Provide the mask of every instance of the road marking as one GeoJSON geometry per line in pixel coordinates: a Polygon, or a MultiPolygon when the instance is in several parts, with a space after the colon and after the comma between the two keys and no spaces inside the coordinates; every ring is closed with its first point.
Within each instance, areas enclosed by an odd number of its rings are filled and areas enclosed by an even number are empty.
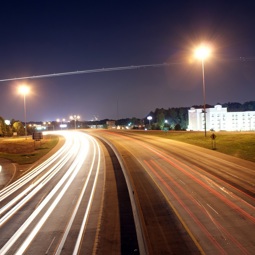
{"type": "Polygon", "coordinates": [[[45,253],[45,255],[47,255],[48,254],[51,247],[56,237],[54,235],[54,237],[51,242],[48,248],[45,253]]]}
{"type": "Polygon", "coordinates": [[[209,205],[211,204],[207,204],[209,208],[210,207],[216,214],[220,215],[219,214],[212,206],[209,205]]]}
{"type": "MultiPolygon", "coordinates": [[[[162,188],[159,185],[153,177],[151,172],[146,169],[153,170],[151,171],[155,173],[152,168],[147,161],[144,160],[144,162],[147,167],[147,169],[145,168],[144,168],[147,173],[151,176],[151,179],[155,184],[161,192],[162,194],[165,198],[167,202],[172,209],[175,214],[183,226],[186,231],[193,241],[195,245],[198,249],[202,255],[205,255],[205,253],[202,247],[199,242],[193,234],[189,228],[185,221],[181,216],[177,209],[173,204],[162,188]]],[[[158,176],[159,178],[159,175],[158,176]]]]}
{"type": "Polygon", "coordinates": [[[180,178],[179,181],[185,185],[186,185],[185,181],[184,183],[180,178]]]}

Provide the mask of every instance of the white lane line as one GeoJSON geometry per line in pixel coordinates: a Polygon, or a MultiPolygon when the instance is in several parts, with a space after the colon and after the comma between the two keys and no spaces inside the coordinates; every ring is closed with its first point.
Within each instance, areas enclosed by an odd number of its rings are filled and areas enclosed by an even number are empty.
{"type": "Polygon", "coordinates": [[[210,207],[215,213],[219,215],[219,213],[211,206],[209,206],[211,205],[207,203],[208,207],[210,207]]]}
{"type": "Polygon", "coordinates": [[[55,240],[56,236],[55,238],[55,235],[49,246],[45,253],[45,255],[47,255],[48,254],[50,249],[52,245],[55,240]]]}

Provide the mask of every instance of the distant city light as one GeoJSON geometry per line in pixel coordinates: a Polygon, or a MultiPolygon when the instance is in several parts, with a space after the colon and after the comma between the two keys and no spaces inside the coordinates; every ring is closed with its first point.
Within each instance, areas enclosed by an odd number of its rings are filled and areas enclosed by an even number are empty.
{"type": "MultiPolygon", "coordinates": [[[[76,120],[77,122],[80,118],[80,116],[78,115],[73,115],[69,117],[72,121],[73,119],[75,124],[75,130],[76,128],[76,120]]],[[[78,125],[78,127],[79,127],[79,126],[78,125]]]]}
{"type": "Polygon", "coordinates": [[[67,128],[67,124],[60,124],[60,128],[67,128]]]}

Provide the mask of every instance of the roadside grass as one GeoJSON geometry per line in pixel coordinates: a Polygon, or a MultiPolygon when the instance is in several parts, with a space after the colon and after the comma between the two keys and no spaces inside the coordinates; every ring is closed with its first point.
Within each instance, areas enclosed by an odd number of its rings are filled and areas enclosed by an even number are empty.
{"type": "MultiPolygon", "coordinates": [[[[255,162],[255,132],[225,132],[215,132],[216,138],[215,140],[216,144],[216,150],[219,152],[230,155],[247,160],[255,162]]],[[[210,137],[213,132],[207,132],[207,136],[205,138],[204,132],[180,131],[170,131],[166,132],[162,131],[147,131],[142,133],[145,135],[151,135],[179,141],[187,143],[209,149],[212,149],[212,140],[210,137]]]]}
{"type": "Polygon", "coordinates": [[[47,135],[40,141],[41,142],[32,140],[32,138],[24,139],[24,137],[20,138],[12,138],[4,139],[0,140],[1,146],[2,147],[7,146],[9,151],[10,150],[11,150],[13,146],[13,150],[18,150],[16,149],[23,151],[22,153],[14,153],[0,152],[0,158],[4,158],[9,160],[13,162],[13,163],[17,163],[21,165],[27,164],[31,164],[38,160],[46,154],[52,149],[55,147],[59,140],[58,136],[52,135],[47,135]]]}

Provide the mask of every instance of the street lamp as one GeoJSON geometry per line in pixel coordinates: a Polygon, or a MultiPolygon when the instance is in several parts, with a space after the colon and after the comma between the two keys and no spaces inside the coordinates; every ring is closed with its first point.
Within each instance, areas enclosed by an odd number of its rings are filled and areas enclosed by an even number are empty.
{"type": "Polygon", "coordinates": [[[150,123],[152,119],[152,116],[148,116],[147,118],[149,121],[149,126],[151,129],[150,123]]]}
{"type": "Polygon", "coordinates": [[[203,92],[203,97],[204,105],[203,109],[204,115],[204,128],[205,138],[206,136],[206,101],[205,84],[205,59],[209,57],[211,52],[211,50],[208,46],[204,45],[200,45],[199,47],[195,49],[195,57],[200,60],[201,60],[202,70],[202,74],[203,92]]]}
{"type": "Polygon", "coordinates": [[[71,118],[69,119],[74,120],[75,124],[75,130],[76,128],[76,121],[80,119],[80,116],[78,115],[74,115],[69,117],[71,118]]]}
{"type": "Polygon", "coordinates": [[[27,132],[26,117],[26,95],[29,93],[30,89],[28,86],[24,85],[23,85],[19,87],[19,93],[23,95],[24,101],[24,110],[25,126],[25,137],[27,140],[27,132]]]}

